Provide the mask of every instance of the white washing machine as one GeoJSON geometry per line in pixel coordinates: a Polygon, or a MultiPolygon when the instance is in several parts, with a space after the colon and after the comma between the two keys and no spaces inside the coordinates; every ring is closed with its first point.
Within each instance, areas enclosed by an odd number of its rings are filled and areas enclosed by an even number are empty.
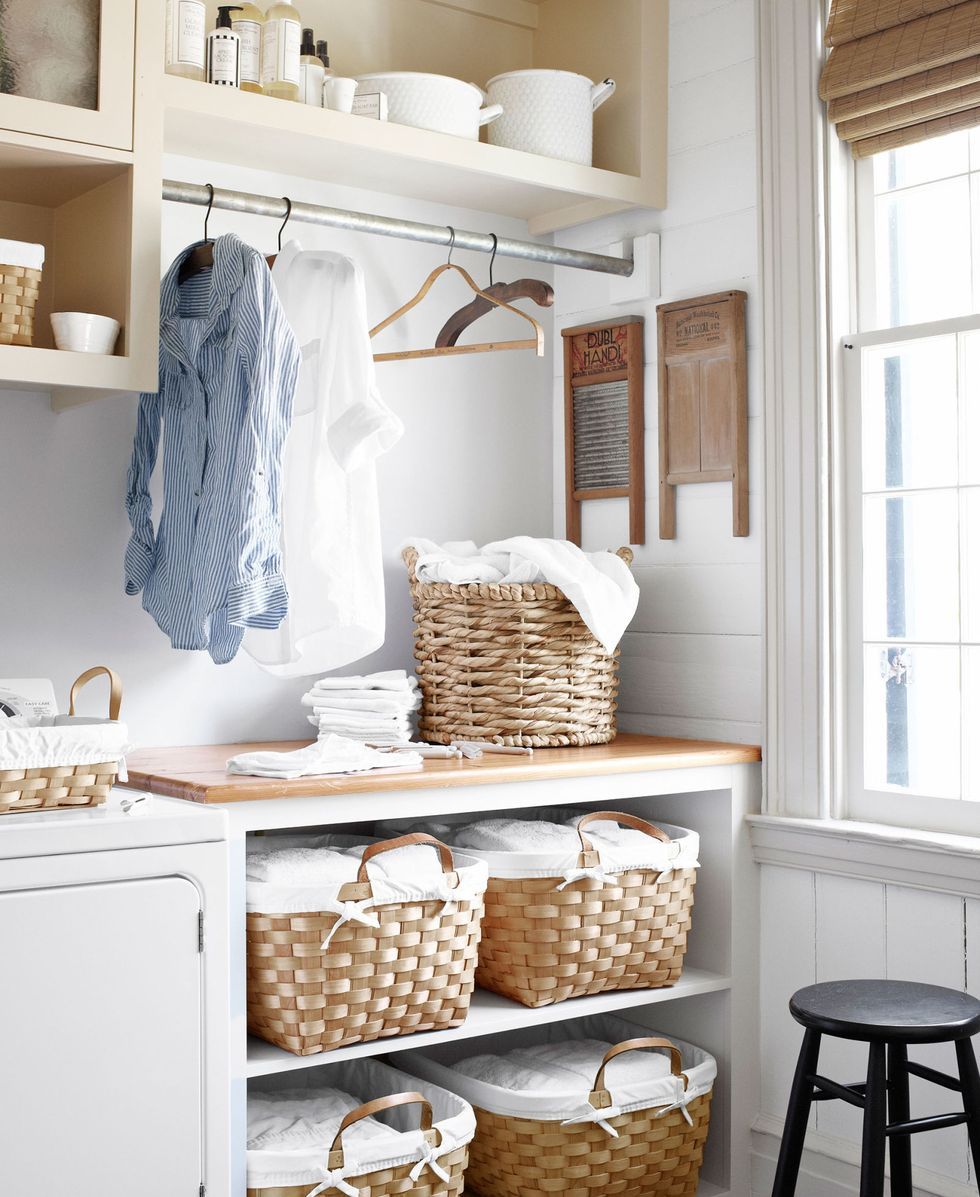
{"type": "Polygon", "coordinates": [[[227,822],[224,813],[167,798],[147,797],[125,814],[122,804],[136,795],[116,793],[103,808],[0,816],[0,1193],[13,1195],[64,1190],[78,1197],[226,1197],[228,1190],[227,822]]]}

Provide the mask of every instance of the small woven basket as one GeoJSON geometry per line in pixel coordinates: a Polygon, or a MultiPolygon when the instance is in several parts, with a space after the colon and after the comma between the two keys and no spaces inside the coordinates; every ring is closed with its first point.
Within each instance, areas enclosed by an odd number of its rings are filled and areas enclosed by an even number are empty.
{"type": "Polygon", "coordinates": [[[0,263],[0,344],[29,346],[33,344],[34,313],[39,293],[42,270],[0,263]]]}
{"type": "MultiPolygon", "coordinates": [[[[119,760],[94,764],[60,765],[37,768],[0,770],[0,815],[30,811],[97,806],[104,803],[117,779],[119,768],[119,760]]],[[[108,667],[95,667],[79,677],[71,687],[69,715],[74,717],[77,694],[89,681],[105,673],[110,679],[109,720],[118,721],[122,699],[121,679],[108,667]]]]}
{"type": "MultiPolygon", "coordinates": [[[[247,913],[246,919],[248,1027],[254,1034],[294,1054],[304,1056],[403,1034],[452,1028],[464,1023],[474,988],[483,900],[451,902],[436,899],[372,906],[381,928],[346,921],[331,935],[341,916],[334,912],[290,914],[247,913]]],[[[363,854],[357,881],[343,886],[338,894],[340,902],[362,902],[372,896],[366,863],[379,853],[414,844],[430,844],[439,851],[444,871],[458,882],[450,849],[428,835],[413,834],[369,846],[363,854]]]]}
{"type": "MultiPolygon", "coordinates": [[[[440,1166],[449,1176],[448,1184],[429,1169],[415,1179],[410,1175],[416,1166],[411,1162],[395,1167],[346,1178],[346,1183],[357,1190],[360,1197],[392,1197],[409,1194],[413,1197],[462,1197],[468,1154],[466,1146],[462,1146],[438,1158],[440,1166]]],[[[400,1105],[418,1104],[422,1106],[421,1128],[427,1143],[433,1146],[438,1144],[439,1132],[432,1127],[432,1106],[420,1093],[405,1093],[368,1102],[353,1110],[343,1119],[326,1162],[326,1171],[343,1170],[344,1156],[341,1139],[345,1130],[360,1120],[400,1105]]],[[[282,1187],[247,1188],[247,1197],[308,1197],[317,1187],[306,1184],[282,1187]]]]}
{"type": "MultiPolygon", "coordinates": [[[[403,551],[414,605],[415,651],[423,700],[418,731],[424,740],[445,745],[457,739],[488,741],[510,746],[537,747],[578,746],[607,743],[616,737],[616,699],[619,687],[619,650],[608,655],[561,590],[550,584],[478,584],[421,583],[416,576],[417,551],[409,547],[403,551]]],[[[631,549],[621,548],[617,554],[629,565],[633,559],[631,549]]]]}
{"type": "MultiPolygon", "coordinates": [[[[680,978],[692,920],[696,869],[683,867],[665,875],[647,868],[624,872],[605,881],[586,877],[567,884],[562,877],[489,878],[476,983],[531,1008],[609,991],[671,986],[680,978]]],[[[669,843],[668,834],[635,816],[617,812],[600,811],[584,816],[578,823],[581,869],[599,866],[599,856],[584,830],[595,821],[614,821],[669,843]]]]}
{"type": "MultiPolygon", "coordinates": [[[[501,1115],[474,1107],[478,1130],[470,1148],[470,1162],[466,1173],[467,1189],[484,1197],[603,1197],[695,1197],[709,1128],[711,1092],[696,1098],[686,1106],[690,1124],[680,1109],[658,1116],[657,1109],[644,1109],[613,1116],[607,1120],[618,1136],[614,1139],[598,1125],[573,1125],[501,1115]]],[[[608,1053],[600,1069],[589,1101],[598,1109],[612,1106],[612,1098],[604,1086],[605,1063],[624,1051],[664,1046],[671,1051],[674,1075],[680,1075],[680,1050],[666,1039],[637,1039],[617,1045],[608,1053]]]]}

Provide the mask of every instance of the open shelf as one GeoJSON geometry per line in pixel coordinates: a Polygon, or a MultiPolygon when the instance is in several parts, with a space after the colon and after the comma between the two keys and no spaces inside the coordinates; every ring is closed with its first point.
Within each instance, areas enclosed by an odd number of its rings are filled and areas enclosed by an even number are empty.
{"type": "Polygon", "coordinates": [[[680,1000],[695,995],[727,991],[731,986],[730,978],[707,971],[688,968],[676,984],[668,988],[613,992],[568,1000],[554,1005],[530,1009],[499,995],[478,988],[474,994],[468,1016],[463,1026],[447,1031],[428,1032],[354,1045],[301,1058],[254,1037],[249,1037],[247,1048],[247,1076],[255,1077],[332,1064],[345,1060],[386,1054],[411,1049],[415,1050],[454,1041],[507,1032],[523,1027],[576,1019],[643,1006],[680,1000]]]}
{"type": "Polygon", "coordinates": [[[24,137],[9,133],[0,135],[0,238],[43,244],[45,255],[31,346],[0,344],[0,385],[13,389],[50,391],[55,408],[72,406],[107,393],[135,391],[153,383],[145,362],[134,351],[133,219],[134,163],[126,153],[94,147],[76,147],[49,139],[24,137]],[[114,356],[57,351],[54,345],[49,315],[59,311],[92,312],[117,319],[122,327],[114,356]]]}
{"type": "MultiPolygon", "coordinates": [[[[580,205],[589,206],[582,219],[592,214],[594,201],[603,201],[606,212],[651,202],[641,178],[521,152],[453,136],[331,111],[168,76],[164,79],[166,151],[211,162],[253,166],[284,174],[317,179],[409,198],[439,202],[528,220],[531,231],[543,232],[570,223],[580,205]]],[[[193,182],[209,182],[206,172],[193,182]]]]}

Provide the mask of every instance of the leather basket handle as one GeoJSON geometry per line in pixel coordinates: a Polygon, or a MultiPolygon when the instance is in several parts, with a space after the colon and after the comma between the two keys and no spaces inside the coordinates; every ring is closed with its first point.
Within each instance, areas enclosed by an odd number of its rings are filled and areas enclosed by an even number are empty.
{"type": "Polygon", "coordinates": [[[610,811],[599,811],[587,814],[578,821],[577,828],[580,839],[582,855],[597,853],[594,846],[584,833],[584,828],[593,823],[603,821],[615,822],[632,829],[640,831],[662,842],[671,843],[671,837],[661,829],[637,817],[626,813],[610,811]]]}
{"type": "Polygon", "coordinates": [[[605,1070],[608,1063],[621,1054],[636,1050],[666,1049],[671,1053],[671,1069],[672,1075],[683,1080],[685,1091],[688,1086],[688,1078],[683,1071],[681,1050],[667,1038],[648,1037],[629,1040],[614,1046],[606,1053],[597,1073],[594,1086],[594,1094],[605,1093],[605,1070]]]}
{"type": "Polygon", "coordinates": [[[331,1153],[342,1149],[342,1137],[345,1130],[360,1121],[390,1109],[407,1105],[421,1105],[420,1127],[423,1132],[432,1130],[432,1107],[428,1100],[418,1092],[407,1092],[379,1098],[363,1104],[348,1113],[343,1119],[331,1147],[331,1153]]]}
{"type": "Polygon", "coordinates": [[[440,841],[425,833],[411,833],[397,838],[368,846],[363,853],[357,877],[359,883],[369,882],[367,864],[372,859],[383,853],[407,846],[427,845],[437,849],[444,874],[454,874],[454,863],[452,853],[449,847],[440,841]]]}
{"type": "Polygon", "coordinates": [[[105,674],[109,679],[110,686],[108,712],[110,720],[117,721],[121,710],[122,698],[122,680],[111,668],[104,666],[98,666],[90,669],[76,679],[71,688],[69,702],[69,716],[74,716],[77,697],[82,688],[98,676],[105,674]]]}

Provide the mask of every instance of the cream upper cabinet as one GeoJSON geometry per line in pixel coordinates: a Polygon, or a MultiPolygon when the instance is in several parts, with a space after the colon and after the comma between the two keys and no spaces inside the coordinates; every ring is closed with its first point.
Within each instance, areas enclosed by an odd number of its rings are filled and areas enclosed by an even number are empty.
{"type": "Polygon", "coordinates": [[[134,52],[136,17],[136,0],[6,0],[0,7],[0,129],[125,150],[133,149],[134,52]]]}

